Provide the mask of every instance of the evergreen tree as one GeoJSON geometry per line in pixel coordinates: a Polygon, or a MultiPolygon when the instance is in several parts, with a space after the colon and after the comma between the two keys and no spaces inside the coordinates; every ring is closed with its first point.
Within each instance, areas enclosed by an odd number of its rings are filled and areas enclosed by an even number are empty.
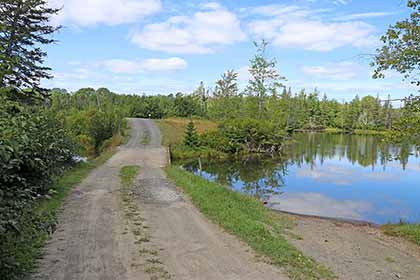
{"type": "Polygon", "coordinates": [[[0,87],[10,87],[22,90],[30,89],[30,93],[38,92],[45,95],[47,90],[40,88],[40,80],[44,78],[52,78],[48,72],[50,68],[42,65],[47,54],[39,46],[49,44],[56,42],[50,36],[61,28],[58,26],[50,26],[49,21],[50,17],[58,13],[59,9],[49,8],[47,0],[1,0],[0,5],[0,87]]]}
{"type": "Polygon", "coordinates": [[[198,134],[196,130],[195,126],[192,120],[190,120],[185,129],[184,141],[184,145],[193,148],[195,148],[199,146],[199,141],[198,134]]]}

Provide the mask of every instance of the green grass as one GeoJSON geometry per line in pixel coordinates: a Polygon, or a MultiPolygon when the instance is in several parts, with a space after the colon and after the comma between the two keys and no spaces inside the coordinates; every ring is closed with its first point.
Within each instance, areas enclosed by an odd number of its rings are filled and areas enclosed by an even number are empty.
{"type": "MultiPolygon", "coordinates": [[[[156,120],[162,134],[162,144],[166,146],[170,146],[171,159],[177,160],[201,157],[202,158],[226,158],[227,155],[219,151],[206,147],[201,147],[197,149],[192,149],[183,145],[183,141],[185,132],[185,127],[190,120],[186,118],[166,118],[168,119],[156,120]]],[[[217,125],[215,122],[208,120],[194,119],[193,121],[198,133],[200,134],[208,131],[216,129],[217,125]]]]}
{"type": "Polygon", "coordinates": [[[141,167],[134,165],[130,166],[125,166],[121,168],[120,172],[120,176],[122,184],[124,189],[130,188],[133,184],[135,178],[140,168],[141,167]]]}
{"type": "Polygon", "coordinates": [[[145,131],[142,138],[141,139],[140,143],[143,145],[147,145],[149,144],[151,139],[150,140],[150,135],[148,131],[145,131]]]}
{"type": "Polygon", "coordinates": [[[58,223],[57,217],[61,210],[62,203],[72,188],[83,181],[92,170],[101,165],[113,155],[115,150],[108,150],[97,158],[87,163],[81,163],[68,170],[61,176],[56,178],[50,187],[50,197],[43,199],[36,203],[31,211],[21,217],[21,221],[22,229],[19,236],[10,236],[6,237],[6,244],[2,244],[2,248],[9,248],[5,250],[11,254],[9,268],[1,266],[0,274],[4,274],[0,278],[5,280],[12,279],[22,279],[27,275],[35,268],[36,260],[41,254],[43,247],[49,236],[55,229],[58,223]]]}
{"type": "Polygon", "coordinates": [[[305,256],[293,246],[284,238],[285,230],[291,228],[292,224],[291,220],[280,214],[272,212],[263,206],[261,202],[255,199],[230,190],[216,183],[208,181],[200,177],[174,166],[170,166],[165,169],[168,175],[173,181],[189,195],[196,207],[212,221],[221,226],[228,232],[236,236],[245,242],[258,253],[269,257],[272,264],[277,265],[285,269],[291,279],[335,279],[333,273],[322,265],[305,256]]]}
{"type": "Polygon", "coordinates": [[[123,145],[127,144],[130,138],[130,127],[129,127],[127,119],[124,119],[121,130],[121,139],[120,144],[123,145]]]}
{"type": "Polygon", "coordinates": [[[150,275],[150,279],[170,279],[171,277],[162,261],[160,260],[158,252],[149,245],[150,241],[150,237],[148,231],[146,230],[147,226],[143,224],[145,220],[141,217],[141,210],[135,199],[133,196],[132,189],[134,185],[134,181],[141,167],[134,165],[130,166],[125,166],[120,169],[120,176],[122,185],[121,192],[122,205],[124,210],[125,216],[130,226],[129,227],[136,240],[133,244],[138,247],[138,251],[140,255],[146,258],[146,264],[144,264],[144,271],[150,275]]]}
{"type": "MultiPolygon", "coordinates": [[[[190,120],[186,118],[168,118],[166,119],[156,120],[156,124],[157,123],[162,133],[162,144],[166,146],[182,143],[185,131],[185,127],[190,120]]],[[[193,121],[198,133],[202,133],[216,128],[217,124],[213,121],[207,120],[194,119],[193,121]]]]}
{"type": "Polygon", "coordinates": [[[393,236],[401,237],[410,241],[413,242],[419,246],[420,246],[420,224],[407,224],[401,223],[399,224],[389,224],[382,226],[383,231],[387,234],[393,236]]]}

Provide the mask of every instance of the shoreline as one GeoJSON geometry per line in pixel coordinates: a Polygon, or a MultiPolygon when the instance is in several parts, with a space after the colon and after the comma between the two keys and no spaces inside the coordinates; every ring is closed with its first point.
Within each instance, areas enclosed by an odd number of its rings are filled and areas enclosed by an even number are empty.
{"type": "Polygon", "coordinates": [[[270,211],[277,213],[289,215],[295,217],[306,218],[310,218],[324,220],[333,222],[349,224],[357,226],[367,226],[378,229],[383,225],[372,222],[361,220],[347,218],[333,217],[321,216],[317,215],[305,214],[298,213],[282,210],[269,208],[267,207],[270,211]]]}

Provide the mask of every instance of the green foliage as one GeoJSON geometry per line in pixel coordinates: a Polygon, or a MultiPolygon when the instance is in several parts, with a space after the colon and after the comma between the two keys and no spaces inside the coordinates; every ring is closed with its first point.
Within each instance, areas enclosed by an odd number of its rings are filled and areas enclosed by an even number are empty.
{"type": "Polygon", "coordinates": [[[42,247],[47,240],[49,235],[54,231],[57,225],[57,216],[61,210],[61,206],[65,198],[72,187],[78,184],[95,168],[102,164],[113,155],[113,151],[107,151],[93,161],[86,163],[81,163],[66,171],[61,176],[53,178],[53,183],[49,185],[49,195],[45,197],[37,198],[28,208],[24,210],[19,218],[18,223],[20,229],[18,234],[11,232],[0,235],[0,274],[4,280],[14,280],[23,279],[35,267],[36,258],[40,256],[42,247]]]}
{"type": "Polygon", "coordinates": [[[264,39],[261,43],[254,42],[254,44],[257,49],[257,53],[254,58],[250,60],[250,65],[249,72],[251,76],[249,83],[246,90],[247,94],[251,96],[256,98],[257,102],[258,112],[258,118],[262,119],[265,109],[264,104],[266,99],[268,95],[273,95],[277,94],[277,90],[284,85],[281,84],[281,82],[286,79],[280,75],[276,67],[276,60],[272,59],[270,60],[266,58],[266,48],[268,44],[264,39]]]}
{"type": "Polygon", "coordinates": [[[402,109],[402,114],[398,121],[393,126],[392,130],[388,134],[388,139],[393,142],[402,143],[410,143],[415,144],[420,148],[420,96],[409,96],[405,101],[405,105],[402,109]]]}
{"type": "Polygon", "coordinates": [[[112,138],[122,136],[125,125],[124,116],[128,114],[118,96],[103,88],[97,90],[86,88],[88,89],[82,89],[73,94],[69,94],[65,91],[53,90],[51,97],[50,111],[61,118],[63,124],[70,132],[72,137],[78,144],[78,152],[82,155],[92,157],[96,156],[102,152],[112,138]]]}
{"type": "Polygon", "coordinates": [[[399,21],[395,24],[390,26],[385,35],[382,36],[381,39],[384,45],[379,49],[372,65],[376,68],[374,74],[374,78],[383,78],[385,70],[394,70],[400,73],[407,79],[412,79],[412,82],[420,86],[420,82],[418,79],[418,72],[420,69],[420,55],[419,51],[420,47],[420,0],[409,0],[406,5],[413,10],[408,19],[406,19],[399,21]]]}
{"type": "Polygon", "coordinates": [[[43,222],[48,217],[39,217],[33,214],[34,205],[45,197],[51,195],[51,183],[54,176],[61,174],[65,167],[69,164],[74,153],[74,146],[63,126],[47,111],[31,107],[25,107],[18,103],[1,96],[0,101],[0,186],[0,274],[5,275],[10,273],[13,278],[13,269],[19,270],[20,264],[15,257],[23,252],[14,251],[13,245],[15,241],[23,238],[27,231],[48,230],[43,222]]]}
{"type": "Polygon", "coordinates": [[[279,266],[285,269],[291,279],[335,279],[333,273],[310,258],[306,257],[293,246],[284,238],[285,230],[291,227],[291,223],[287,218],[271,212],[263,206],[261,202],[251,197],[234,192],[223,186],[206,180],[198,176],[196,176],[177,167],[168,167],[166,170],[169,177],[191,197],[192,201],[199,210],[211,220],[222,227],[228,232],[236,236],[246,243],[257,252],[262,254],[270,258],[271,263],[279,266]]]}
{"type": "Polygon", "coordinates": [[[237,79],[239,74],[231,70],[223,74],[220,80],[217,81],[213,95],[214,96],[209,106],[209,116],[214,119],[230,119],[235,118],[239,116],[240,101],[237,79]]]}
{"type": "Polygon", "coordinates": [[[5,0],[0,2],[0,25],[1,29],[0,36],[0,66],[0,87],[13,87],[21,90],[29,88],[31,92],[38,92],[45,93],[46,91],[40,87],[40,80],[44,78],[51,78],[48,72],[51,69],[42,65],[46,54],[39,46],[53,43],[55,41],[50,37],[61,27],[49,25],[49,18],[58,13],[59,9],[49,8],[47,0],[34,0],[30,1],[22,0],[5,0]]]}
{"type": "Polygon", "coordinates": [[[192,120],[190,120],[190,122],[186,125],[184,139],[184,145],[191,148],[197,148],[200,144],[198,135],[196,129],[192,120]]]}
{"type": "Polygon", "coordinates": [[[173,102],[173,106],[172,113],[167,116],[171,115],[181,117],[190,117],[193,115],[198,115],[199,108],[196,102],[193,98],[192,96],[186,96],[180,93],[177,93],[175,98],[173,102]]]}
{"type": "Polygon", "coordinates": [[[126,126],[121,112],[112,106],[111,102],[112,94],[103,88],[97,91],[88,89],[77,93],[75,97],[62,91],[54,91],[51,100],[37,100],[31,99],[27,102],[22,103],[23,99],[16,96],[21,91],[11,88],[2,88],[0,99],[0,182],[1,188],[0,195],[0,275],[8,275],[9,279],[21,279],[21,275],[29,271],[40,248],[47,238],[48,234],[54,231],[59,203],[55,198],[56,194],[60,194],[68,188],[60,189],[61,185],[52,185],[53,178],[59,175],[66,169],[72,166],[72,157],[78,153],[87,154],[96,156],[108,146],[113,146],[118,144],[126,126]],[[51,202],[46,210],[39,210],[40,205],[46,200],[51,202]],[[84,102],[71,102],[82,98],[84,102]]]}
{"type": "Polygon", "coordinates": [[[217,130],[211,131],[206,133],[201,136],[201,142],[203,146],[207,146],[213,149],[227,153],[266,153],[271,154],[280,152],[287,135],[284,129],[280,128],[276,125],[268,121],[252,119],[236,119],[223,122],[219,125],[217,130]]]}
{"type": "Polygon", "coordinates": [[[207,105],[210,94],[210,90],[205,88],[204,83],[201,81],[198,87],[191,95],[192,98],[197,105],[198,103],[198,107],[195,112],[197,116],[207,116],[208,110],[207,112],[208,106],[207,105]]]}

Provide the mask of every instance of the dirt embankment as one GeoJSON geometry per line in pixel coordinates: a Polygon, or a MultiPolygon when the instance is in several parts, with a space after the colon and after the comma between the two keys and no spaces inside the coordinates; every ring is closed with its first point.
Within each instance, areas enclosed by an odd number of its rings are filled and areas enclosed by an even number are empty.
{"type": "Polygon", "coordinates": [[[383,234],[379,228],[366,224],[355,224],[347,222],[321,218],[290,215],[295,221],[296,225],[292,232],[298,236],[291,235],[288,240],[302,251],[305,255],[310,256],[332,269],[340,279],[349,280],[380,280],[405,279],[416,280],[420,279],[420,250],[416,245],[399,238],[394,238],[383,234]]]}

